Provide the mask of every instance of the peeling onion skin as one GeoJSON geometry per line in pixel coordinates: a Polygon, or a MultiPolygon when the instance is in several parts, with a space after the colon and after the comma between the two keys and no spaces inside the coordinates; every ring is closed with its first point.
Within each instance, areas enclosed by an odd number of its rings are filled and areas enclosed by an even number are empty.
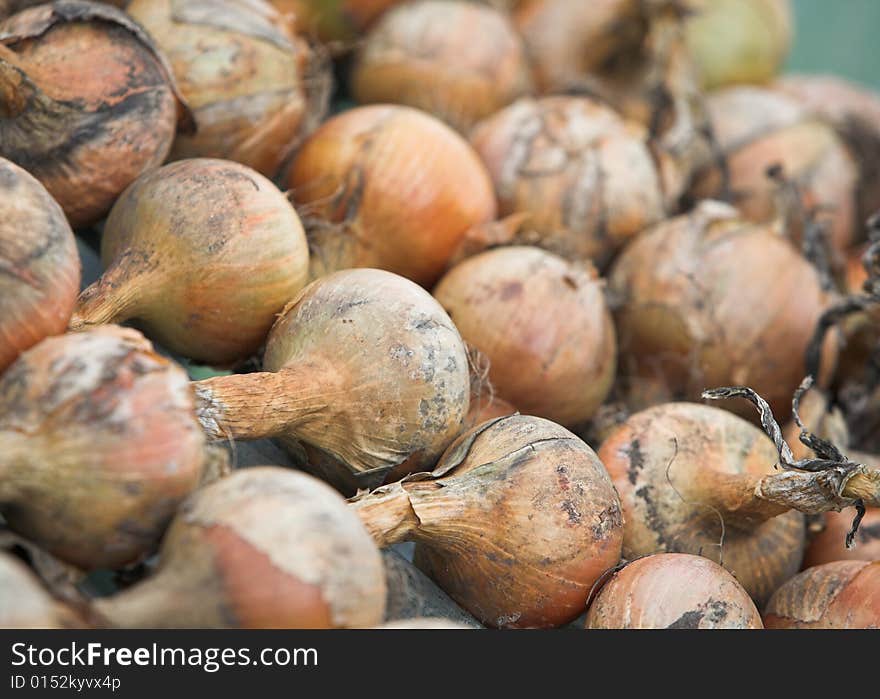
{"type": "Polygon", "coordinates": [[[300,213],[304,216],[312,253],[311,278],[353,267],[373,267],[395,272],[429,288],[436,282],[469,229],[494,220],[497,208],[490,178],[478,156],[463,138],[436,118],[408,107],[376,105],[352,109],[328,120],[302,146],[292,164],[287,180],[300,213]]]}
{"type": "Polygon", "coordinates": [[[195,360],[214,365],[231,365],[250,356],[262,345],[278,313],[305,285],[308,273],[308,246],[300,219],[284,194],[270,181],[250,168],[227,160],[192,159],[173,163],[144,174],[120,196],[108,217],[102,237],[102,259],[106,269],[104,275],[80,295],[70,327],[76,329],[90,325],[139,318],[152,338],[168,349],[195,360]]]}
{"type": "MultiPolygon", "coordinates": [[[[177,128],[179,104],[172,75],[143,30],[119,10],[108,5],[72,0],[61,1],[27,9],[0,23],[0,105],[0,153],[32,173],[58,202],[74,228],[93,224],[107,213],[115,199],[140,173],[162,164],[169,151],[177,128]]],[[[181,106],[181,116],[187,116],[186,108],[181,106]]]]}
{"type": "Polygon", "coordinates": [[[381,546],[409,539],[417,542],[415,561],[450,597],[482,623],[499,628],[555,627],[568,623],[583,612],[592,585],[601,574],[619,562],[623,530],[619,500],[607,473],[591,448],[561,426],[538,417],[515,415],[487,422],[461,436],[448,449],[432,473],[418,474],[350,501],[381,546]]]}
{"type": "Polygon", "coordinates": [[[80,285],[81,267],[74,236],[62,210],[40,183],[28,173],[10,161],[0,158],[0,297],[0,374],[23,352],[47,336],[63,333],[67,326],[80,285]]]}
{"type": "Polygon", "coordinates": [[[753,601],[739,583],[728,571],[709,559],[694,555],[669,553],[652,555],[633,561],[617,572],[604,584],[589,608],[586,620],[586,629],[763,629],[761,617],[753,601]]]}
{"type": "Polygon", "coordinates": [[[118,628],[348,628],[373,626],[382,623],[385,605],[385,580],[381,554],[359,520],[329,486],[305,474],[276,467],[257,467],[245,469],[198,491],[182,505],[163,540],[157,572],[142,583],[119,594],[96,602],[95,610],[118,628]]]}
{"type": "Polygon", "coordinates": [[[102,326],[85,332],[49,338],[25,352],[0,378],[0,508],[10,528],[57,557],[82,569],[117,568],[137,561],[153,551],[179,503],[198,485],[202,473],[205,439],[197,421],[185,370],[153,352],[152,347],[137,331],[111,326],[102,326]]]}
{"type": "Polygon", "coordinates": [[[242,163],[270,177],[275,175],[291,151],[321,120],[326,112],[332,78],[315,51],[306,40],[291,33],[283,19],[269,4],[260,0],[241,0],[218,3],[205,0],[132,0],[126,11],[146,28],[168,58],[183,95],[192,110],[198,130],[192,135],[182,134],[175,140],[170,157],[175,160],[202,157],[227,159],[242,163]]]}
{"type": "Polygon", "coordinates": [[[880,629],[880,561],[837,561],[808,569],[787,582],[774,593],[764,611],[764,625],[770,629],[880,629]]]}
{"type": "Polygon", "coordinates": [[[471,134],[471,141],[491,175],[498,199],[500,215],[526,214],[528,226],[536,231],[541,245],[568,258],[590,258],[601,267],[623,244],[639,231],[664,218],[664,202],[658,175],[641,127],[625,121],[609,108],[588,98],[559,96],[539,99],[522,99],[478,124],[471,134]]]}
{"type": "Polygon", "coordinates": [[[610,392],[616,368],[616,343],[613,322],[605,301],[603,285],[594,269],[568,261],[535,247],[513,246],[493,249],[468,259],[452,268],[438,283],[433,294],[450,315],[466,342],[480,350],[489,359],[489,378],[495,390],[524,413],[547,418],[567,427],[589,420],[610,392]]]}
{"type": "Polygon", "coordinates": [[[359,51],[352,78],[352,90],[357,101],[363,103],[400,103],[421,109],[438,117],[464,134],[478,121],[490,115],[531,90],[531,79],[522,41],[505,15],[491,8],[456,0],[423,0],[399,6],[385,14],[367,36],[359,51]]]}

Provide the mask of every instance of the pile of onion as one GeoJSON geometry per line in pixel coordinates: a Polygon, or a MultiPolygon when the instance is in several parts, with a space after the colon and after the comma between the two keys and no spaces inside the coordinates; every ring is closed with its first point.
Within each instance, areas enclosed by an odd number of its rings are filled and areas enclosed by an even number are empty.
{"type": "Polygon", "coordinates": [[[222,160],[194,159],[173,163],[144,174],[120,196],[107,219],[101,243],[105,274],[79,296],[71,326],[77,328],[138,318],[151,336],[170,351],[210,364],[227,365],[249,357],[261,346],[278,313],[306,284],[308,272],[308,246],[298,215],[283,193],[269,180],[244,165],[222,160]]]}
{"type": "Polygon", "coordinates": [[[515,415],[486,422],[462,436],[451,445],[432,472],[416,474],[353,499],[351,503],[381,547],[409,539],[417,542],[415,560],[456,602],[487,626],[506,628],[551,627],[566,624],[583,612],[592,586],[602,573],[619,562],[623,527],[619,501],[605,469],[591,448],[564,428],[541,418],[515,415]]]}
{"type": "Polygon", "coordinates": [[[0,375],[23,352],[47,336],[65,332],[80,285],[80,262],[73,233],[61,209],[40,183],[24,170],[0,157],[0,290],[0,375]]]}
{"type": "Polygon", "coordinates": [[[352,79],[353,96],[361,103],[401,103],[422,109],[442,119],[464,133],[477,121],[492,114],[530,90],[531,82],[528,65],[521,39],[506,16],[495,9],[458,0],[420,0],[396,8],[384,15],[366,38],[358,53],[352,79]]]}
{"type": "Polygon", "coordinates": [[[182,505],[162,542],[157,570],[151,577],[117,595],[94,602],[95,610],[113,626],[132,628],[331,628],[372,626],[382,622],[385,603],[385,581],[381,555],[357,517],[330,487],[303,473],[274,467],[258,467],[244,470],[198,491],[182,505]]]}
{"type": "Polygon", "coordinates": [[[687,554],[665,553],[639,558],[617,571],[606,581],[590,606],[586,619],[586,629],[763,629],[761,617],[752,600],[743,588],[727,570],[705,557],[687,554]]]}
{"type": "Polygon", "coordinates": [[[141,173],[161,164],[170,150],[180,112],[184,120],[190,115],[179,99],[170,69],[144,30],[122,11],[107,5],[77,0],[61,0],[19,12],[0,24],[0,153],[33,174],[59,203],[74,228],[91,224],[105,215],[118,195],[141,173]]]}
{"type": "Polygon", "coordinates": [[[338,270],[353,267],[375,267],[392,271],[425,286],[433,285],[470,230],[494,220],[497,210],[491,181],[477,154],[458,134],[435,118],[411,108],[399,106],[371,106],[352,109],[325,122],[302,146],[292,164],[287,183],[306,222],[312,253],[311,266],[313,278],[338,270]]]}
{"type": "Polygon", "coordinates": [[[566,426],[572,426],[590,419],[611,389],[616,367],[616,345],[614,327],[605,299],[603,285],[593,267],[572,262],[535,247],[513,246],[493,249],[465,260],[451,269],[435,287],[434,295],[447,311],[466,342],[475,347],[489,360],[489,379],[494,390],[524,413],[545,417],[566,426]]]}
{"type": "Polygon", "coordinates": [[[173,159],[197,157],[223,158],[243,163],[268,176],[273,176],[291,151],[320,121],[326,111],[331,82],[328,67],[306,40],[290,32],[282,17],[264,0],[213,2],[209,0],[132,0],[126,11],[147,30],[168,58],[184,98],[192,109],[197,128],[196,134],[178,136],[171,153],[173,159]]]}
{"type": "Polygon", "coordinates": [[[153,352],[152,347],[137,331],[111,326],[104,326],[80,333],[48,338],[22,354],[0,378],[0,509],[10,528],[63,560],[84,569],[120,567],[138,560],[153,551],[178,504],[198,485],[202,472],[205,439],[196,418],[188,378],[183,369],[153,352]]]}

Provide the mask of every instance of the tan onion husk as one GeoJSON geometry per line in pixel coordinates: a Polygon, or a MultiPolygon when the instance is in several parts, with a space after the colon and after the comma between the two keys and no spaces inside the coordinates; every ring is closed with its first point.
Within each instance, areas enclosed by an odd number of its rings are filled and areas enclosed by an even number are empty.
{"type": "Polygon", "coordinates": [[[169,350],[207,364],[229,365],[251,356],[261,346],[278,313],[306,284],[308,272],[308,246],[299,217],[283,193],[270,181],[250,168],[227,160],[192,159],[173,163],[144,174],[121,195],[108,217],[101,242],[105,274],[80,295],[70,327],[77,329],[101,323],[117,323],[137,317],[151,336],[169,350]]]}
{"type": "Polygon", "coordinates": [[[36,177],[59,203],[74,228],[91,224],[105,215],[117,197],[140,173],[160,165],[168,154],[180,115],[183,126],[191,126],[189,111],[179,99],[170,69],[146,32],[126,14],[108,5],[76,0],[61,0],[22,11],[0,23],[0,154],[23,167],[36,177]]]}
{"type": "Polygon", "coordinates": [[[74,236],[62,210],[40,183],[27,172],[4,158],[0,158],[0,288],[0,374],[23,352],[47,336],[63,333],[67,326],[80,285],[81,267],[74,236]]]}
{"type": "Polygon", "coordinates": [[[475,347],[489,360],[489,381],[496,392],[526,414],[544,417],[569,427],[590,419],[611,390],[616,368],[616,343],[613,322],[605,300],[603,284],[592,266],[573,263],[536,247],[513,246],[494,249],[470,258],[453,267],[434,288],[434,295],[450,315],[466,342],[475,347]]]}
{"type": "Polygon", "coordinates": [[[81,333],[47,338],[23,354],[0,378],[0,508],[11,530],[27,538],[60,559],[84,569],[114,568],[135,562],[153,551],[178,504],[198,485],[202,472],[205,438],[196,419],[188,378],[183,369],[157,354],[139,332],[114,326],[103,326],[81,333]]]}
{"type": "Polygon", "coordinates": [[[438,279],[469,230],[495,219],[496,205],[491,180],[475,152],[458,134],[437,119],[409,107],[377,105],[352,109],[325,122],[303,145],[293,162],[286,182],[306,222],[312,252],[311,267],[312,278],[350,267],[373,267],[389,270],[429,287],[438,279]]]}
{"type": "Polygon", "coordinates": [[[753,601],[731,573],[707,558],[690,554],[662,553],[637,559],[614,573],[604,584],[591,604],[586,617],[586,629],[763,629],[761,617],[753,601]]]}
{"type": "Polygon", "coordinates": [[[328,63],[320,52],[303,38],[290,32],[282,17],[266,2],[259,0],[133,0],[126,9],[153,37],[170,62],[184,98],[191,107],[197,127],[196,134],[178,136],[171,151],[171,159],[203,157],[228,159],[242,163],[270,177],[275,175],[295,146],[319,124],[326,112],[332,84],[328,63]]]}
{"type": "Polygon", "coordinates": [[[162,543],[158,567],[154,574],[141,583],[114,596],[96,601],[95,610],[113,626],[128,628],[341,628],[373,626],[382,622],[385,603],[385,580],[380,553],[357,517],[330,487],[307,475],[276,467],[257,467],[243,470],[197,492],[181,506],[162,543]]]}
{"type": "Polygon", "coordinates": [[[415,561],[449,595],[480,622],[495,628],[560,627],[584,611],[591,586],[604,571],[618,563],[623,529],[618,498],[600,461],[586,444],[559,425],[537,417],[515,415],[484,423],[454,441],[432,472],[416,474],[353,499],[351,503],[381,546],[409,539],[417,542],[415,561]]]}
{"type": "Polygon", "coordinates": [[[478,121],[490,115],[530,91],[531,83],[529,68],[522,41],[508,18],[499,11],[460,0],[420,0],[393,9],[383,16],[366,38],[358,53],[352,76],[352,94],[360,103],[400,103],[421,109],[438,117],[464,134],[478,121]]]}
{"type": "Polygon", "coordinates": [[[297,440],[327,452],[336,460],[338,478],[354,479],[359,487],[379,485],[396,467],[398,476],[429,467],[458,433],[469,407],[469,376],[467,355],[460,335],[440,305],[427,292],[406,279],[382,270],[360,269],[340,271],[311,283],[284,310],[268,336],[262,372],[218,377],[194,383],[202,423],[210,438],[256,439],[272,435],[297,440]]]}
{"type": "Polygon", "coordinates": [[[21,561],[9,554],[0,551],[0,629],[49,629],[78,628],[84,626],[76,614],[54,599],[37,578],[21,561]]]}

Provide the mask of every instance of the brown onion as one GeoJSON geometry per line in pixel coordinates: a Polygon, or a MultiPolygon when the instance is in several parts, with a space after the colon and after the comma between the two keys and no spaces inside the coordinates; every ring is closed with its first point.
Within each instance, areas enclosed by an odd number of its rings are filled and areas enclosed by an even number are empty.
{"type": "Polygon", "coordinates": [[[0,290],[0,375],[23,352],[47,336],[65,332],[80,285],[81,267],[74,236],[62,210],[40,183],[24,170],[0,157],[0,290]]]}
{"type": "Polygon", "coordinates": [[[454,441],[432,472],[417,474],[354,499],[351,503],[381,546],[409,539],[418,542],[415,562],[457,602],[481,622],[490,626],[510,628],[562,626],[584,611],[591,586],[602,573],[619,561],[623,526],[618,498],[603,467],[593,450],[566,429],[542,418],[515,415],[484,423],[454,441]]]}
{"type": "Polygon", "coordinates": [[[489,378],[495,390],[524,413],[548,418],[565,426],[571,426],[589,419],[609,394],[615,374],[616,344],[613,323],[605,301],[602,283],[593,267],[572,263],[539,248],[514,246],[498,248],[467,259],[450,270],[436,286],[433,294],[450,315],[466,342],[480,350],[489,360],[489,378]]]}
{"type": "Polygon", "coordinates": [[[321,120],[326,110],[332,80],[326,67],[306,40],[287,31],[285,23],[271,5],[261,0],[133,0],[126,9],[150,34],[168,58],[183,95],[192,109],[197,128],[194,135],[179,135],[170,154],[173,159],[200,157],[223,158],[243,163],[268,176],[273,176],[291,151],[321,120]]]}
{"type": "Polygon", "coordinates": [[[612,110],[591,99],[576,97],[548,97],[537,100],[522,99],[477,125],[471,136],[472,143],[484,161],[493,179],[502,215],[528,214],[527,225],[536,230],[541,244],[567,257],[593,258],[601,266],[627,240],[641,229],[664,218],[664,205],[657,172],[641,128],[622,119],[612,110]]]}
{"type": "Polygon", "coordinates": [[[458,0],[420,0],[396,8],[384,15],[367,37],[359,51],[352,77],[352,93],[360,103],[398,103],[420,108],[442,119],[464,133],[479,120],[490,115],[530,90],[529,68],[521,40],[509,20],[500,11],[458,0]]]}
{"type": "Polygon", "coordinates": [[[353,109],[330,119],[306,141],[294,160],[287,181],[306,223],[312,251],[311,268],[312,278],[349,267],[375,267],[395,272],[428,287],[436,281],[470,228],[494,220],[496,209],[490,178],[473,149],[455,132],[435,118],[411,108],[398,106],[372,106],[353,109]]]}
{"type": "Polygon", "coordinates": [[[752,600],[743,588],[729,572],[709,559],[696,555],[668,553],[652,555],[633,561],[615,573],[603,586],[588,610],[586,629],[763,629],[761,617],[752,600]]]}
{"type": "MultiPolygon", "coordinates": [[[[697,399],[705,387],[739,384],[750,385],[767,399],[777,414],[787,414],[792,394],[804,375],[804,354],[819,316],[831,299],[821,288],[818,274],[790,243],[775,232],[769,224],[752,224],[742,220],[731,206],[707,200],[686,216],[670,219],[645,232],[621,254],[609,276],[610,293],[617,304],[615,314],[618,337],[622,388],[632,411],[669,400],[697,399]]],[[[835,349],[831,337],[826,339],[823,368],[831,369],[835,349]]],[[[734,411],[751,417],[753,413],[745,404],[731,406],[734,411]]]]}
{"type": "Polygon", "coordinates": [[[270,0],[271,4],[285,16],[293,16],[297,25],[300,29],[316,35],[324,42],[349,42],[363,32],[388,9],[404,1],[402,0],[270,0]]]}
{"type": "Polygon", "coordinates": [[[764,611],[764,623],[767,629],[880,629],[880,562],[850,561],[838,561],[811,568],[801,573],[787,582],[774,593],[764,611]]]}
{"type": "Polygon", "coordinates": [[[142,172],[160,165],[168,153],[175,133],[178,107],[186,118],[189,114],[177,98],[172,73],[146,33],[124,13],[110,6],[78,0],[62,0],[19,12],[0,25],[0,154],[22,166],[40,181],[61,206],[73,227],[89,225],[104,216],[117,196],[142,172]]]}
{"type": "Polygon", "coordinates": [[[209,364],[226,365],[248,357],[261,346],[276,316],[306,283],[308,271],[308,247],[300,220],[291,204],[272,182],[246,166],[223,160],[195,159],[174,163],[144,174],[119,197],[106,222],[101,244],[105,274],[80,295],[71,326],[75,328],[97,323],[120,322],[133,318],[140,319],[151,336],[171,351],[209,364]]]}
{"type": "Polygon", "coordinates": [[[54,599],[31,571],[16,558],[8,554],[0,552],[0,629],[57,629],[78,626],[75,616],[54,599]]]}
{"type": "Polygon", "coordinates": [[[243,470],[199,491],[183,504],[163,540],[157,572],[145,581],[113,597],[97,600],[94,608],[114,626],[130,628],[327,628],[372,626],[382,622],[385,602],[385,580],[381,556],[360,521],[330,487],[302,473],[274,467],[257,467],[243,470]]]}
{"type": "Polygon", "coordinates": [[[194,383],[200,406],[200,419],[208,434],[215,439],[255,439],[268,436],[283,436],[311,444],[337,459],[344,474],[377,485],[397,466],[405,473],[430,466],[460,430],[469,403],[469,375],[466,351],[459,334],[442,308],[427,292],[406,279],[382,270],[356,269],[325,276],[309,285],[285,308],[268,337],[262,372],[218,377],[194,383]]]}
{"type": "MultiPolygon", "coordinates": [[[[824,527],[821,532],[811,539],[802,566],[807,568],[840,560],[880,561],[880,508],[868,508],[854,539],[854,548],[846,549],[845,540],[852,527],[852,514],[845,512],[829,512],[824,515],[824,527]]],[[[857,454],[852,454],[852,458],[862,461],[857,454]]]]}
{"type": "Polygon", "coordinates": [[[178,504],[197,486],[202,472],[204,436],[197,422],[187,376],[183,369],[153,352],[152,347],[137,331],[105,325],[85,332],[46,339],[24,353],[0,378],[0,508],[10,528],[65,561],[85,569],[120,566],[136,561],[153,550],[178,504]]]}

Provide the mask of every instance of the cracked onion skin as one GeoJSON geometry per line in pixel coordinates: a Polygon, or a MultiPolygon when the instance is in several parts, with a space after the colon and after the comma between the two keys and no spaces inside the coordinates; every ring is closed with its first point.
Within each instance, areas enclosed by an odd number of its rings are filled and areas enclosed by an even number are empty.
{"type": "Polygon", "coordinates": [[[182,505],[163,540],[155,575],[117,595],[96,601],[94,608],[113,626],[127,628],[346,628],[374,626],[382,623],[385,605],[385,577],[381,554],[357,517],[329,486],[307,475],[290,470],[265,466],[245,469],[200,490],[182,505]]]}
{"type": "Polygon", "coordinates": [[[497,208],[490,178],[478,156],[463,138],[436,118],[409,107],[378,105],[355,108],[331,118],[306,140],[293,161],[286,182],[305,221],[311,248],[311,278],[353,267],[373,267],[395,272],[429,288],[436,282],[470,229],[494,220],[497,208]]]}
{"type": "Polygon", "coordinates": [[[195,360],[214,365],[230,365],[254,354],[264,341],[279,311],[306,285],[308,270],[308,246],[299,217],[283,193],[270,181],[250,168],[227,160],[193,159],[175,162],[144,174],[121,195],[107,219],[101,242],[102,259],[106,269],[101,278],[80,294],[71,324],[72,329],[138,318],[151,337],[169,350],[195,360]]]}
{"type": "Polygon", "coordinates": [[[814,567],[804,571],[781,586],[770,599],[764,611],[764,623],[766,628],[775,629],[880,629],[880,561],[837,561],[814,567]]]}
{"type": "Polygon", "coordinates": [[[63,333],[67,326],[80,285],[81,267],[74,236],[62,210],[40,183],[27,172],[0,156],[0,296],[0,374],[23,352],[47,336],[63,333]]]}
{"type": "Polygon", "coordinates": [[[24,10],[0,23],[0,134],[0,154],[34,174],[60,204],[74,229],[94,223],[107,213],[117,196],[141,173],[161,164],[169,152],[178,124],[178,108],[185,125],[188,112],[178,99],[172,73],[148,36],[128,15],[108,5],[76,0],[63,0],[24,10]]]}
{"type": "Polygon", "coordinates": [[[493,249],[465,260],[451,269],[434,288],[434,295],[449,314],[465,341],[482,352],[489,360],[489,379],[497,392],[524,413],[547,418],[567,427],[589,420],[611,390],[616,366],[616,343],[613,322],[605,300],[603,285],[593,267],[567,261],[556,255],[534,247],[512,246],[493,249]]]}
{"type": "Polygon", "coordinates": [[[154,352],[151,345],[135,330],[103,325],[85,332],[47,338],[26,352],[0,377],[0,508],[10,528],[65,561],[83,569],[116,568],[135,562],[153,551],[179,503],[198,485],[202,472],[205,438],[196,419],[186,371],[154,352]]]}
{"type": "Polygon", "coordinates": [[[663,553],[644,557],[629,563],[610,577],[591,604],[586,617],[586,629],[763,629],[761,617],[753,601],[731,573],[706,557],[687,554],[663,553]]]}
{"type": "Polygon", "coordinates": [[[463,435],[451,445],[431,473],[420,473],[353,499],[351,503],[381,546],[405,540],[417,542],[415,561],[449,596],[483,624],[501,628],[557,627],[571,621],[583,612],[592,586],[602,573],[619,562],[623,530],[619,499],[601,462],[587,444],[559,425],[538,417],[515,415],[486,422],[463,435]]]}

